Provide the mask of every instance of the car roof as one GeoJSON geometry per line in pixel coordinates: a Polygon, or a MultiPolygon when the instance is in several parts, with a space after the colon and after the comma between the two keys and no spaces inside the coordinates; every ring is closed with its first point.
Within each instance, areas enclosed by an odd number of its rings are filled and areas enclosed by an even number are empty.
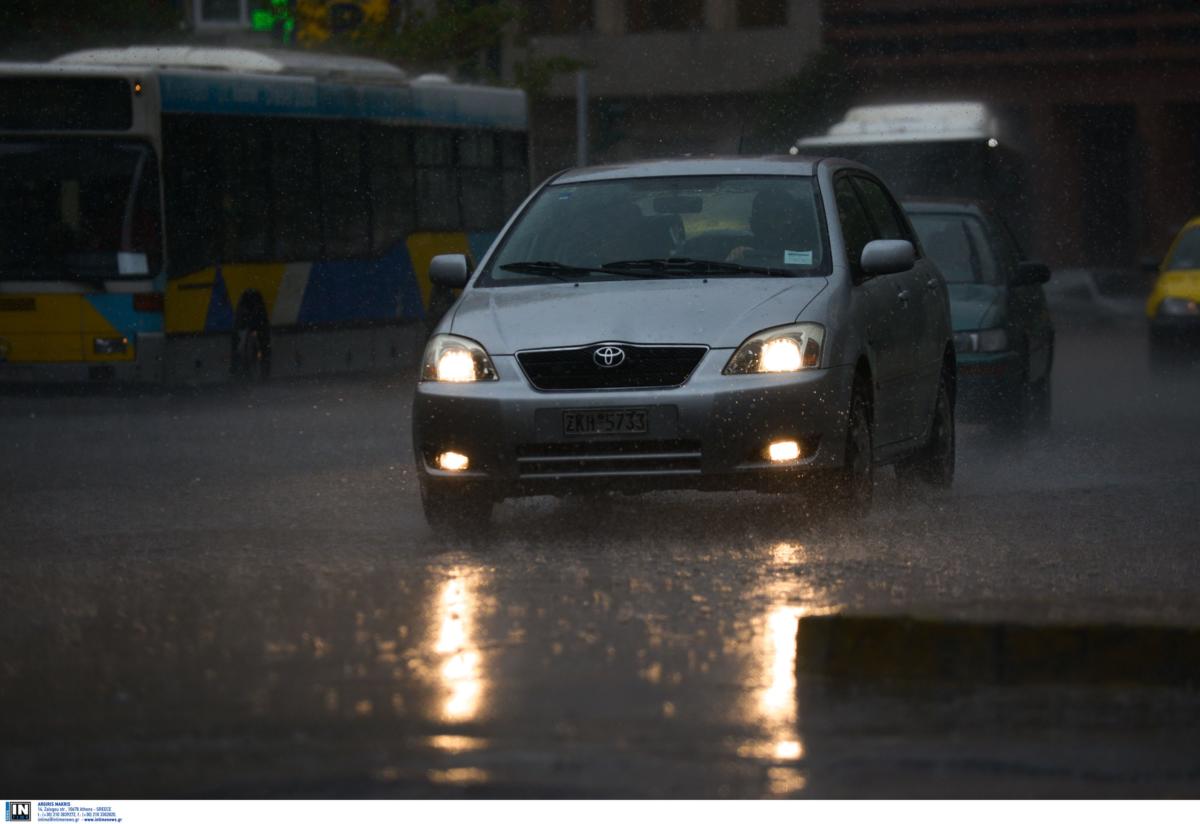
{"type": "MultiPolygon", "coordinates": [[[[815,174],[816,167],[821,161],[820,157],[782,155],[758,157],[732,156],[724,157],[678,158],[623,163],[601,166],[575,168],[564,171],[552,181],[552,185],[633,178],[718,175],[770,175],[810,177],[815,174]]],[[[839,161],[839,164],[858,166],[848,161],[839,161]]]]}

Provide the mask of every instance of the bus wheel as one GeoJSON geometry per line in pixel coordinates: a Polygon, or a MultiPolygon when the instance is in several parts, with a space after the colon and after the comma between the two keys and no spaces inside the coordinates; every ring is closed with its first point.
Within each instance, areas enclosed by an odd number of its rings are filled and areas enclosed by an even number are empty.
{"type": "Polygon", "coordinates": [[[254,306],[243,304],[238,313],[232,340],[231,365],[231,373],[234,378],[249,382],[261,382],[266,380],[270,373],[270,343],[265,315],[254,306]]]}

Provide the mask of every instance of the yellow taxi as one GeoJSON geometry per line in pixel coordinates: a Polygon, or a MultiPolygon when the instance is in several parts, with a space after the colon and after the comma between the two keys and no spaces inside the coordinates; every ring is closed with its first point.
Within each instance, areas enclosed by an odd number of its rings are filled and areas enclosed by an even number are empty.
{"type": "Polygon", "coordinates": [[[1200,340],[1200,215],[1189,221],[1174,240],[1160,268],[1160,273],[1145,307],[1150,323],[1150,348],[1152,362],[1158,363],[1177,354],[1181,344],[1193,339],[1200,340]]]}

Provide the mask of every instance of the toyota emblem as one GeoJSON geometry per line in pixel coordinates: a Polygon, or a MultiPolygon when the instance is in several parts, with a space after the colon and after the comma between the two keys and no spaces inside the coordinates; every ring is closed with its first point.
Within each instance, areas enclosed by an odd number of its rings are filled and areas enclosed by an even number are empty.
{"type": "Polygon", "coordinates": [[[593,354],[593,359],[596,364],[603,368],[611,368],[619,366],[624,362],[626,355],[624,350],[617,346],[605,345],[597,348],[593,354]]]}

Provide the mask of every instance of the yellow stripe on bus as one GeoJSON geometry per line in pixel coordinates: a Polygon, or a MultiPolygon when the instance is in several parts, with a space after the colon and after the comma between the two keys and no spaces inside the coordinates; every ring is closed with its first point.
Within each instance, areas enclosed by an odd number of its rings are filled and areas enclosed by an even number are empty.
{"type": "Polygon", "coordinates": [[[86,299],[81,299],[80,328],[82,335],[82,359],[86,361],[112,362],[133,360],[135,355],[134,340],[128,340],[125,351],[112,354],[100,354],[95,352],[94,338],[119,338],[125,336],[117,329],[86,299]]]}
{"type": "Polygon", "coordinates": [[[165,298],[165,308],[164,327],[167,333],[191,333],[204,331],[215,278],[215,268],[210,267],[183,277],[169,281],[165,298]]]}
{"type": "MultiPolygon", "coordinates": [[[[274,307],[285,270],[285,263],[246,263],[244,264],[227,264],[222,266],[222,275],[226,286],[230,306],[236,309],[243,294],[249,290],[258,291],[269,311],[274,307]]],[[[275,318],[271,317],[271,322],[275,322],[275,318]]]]}
{"type": "Polygon", "coordinates": [[[80,361],[82,348],[80,324],[82,296],[72,294],[4,294],[0,300],[0,334],[7,342],[6,359],[12,363],[80,361]]]}

